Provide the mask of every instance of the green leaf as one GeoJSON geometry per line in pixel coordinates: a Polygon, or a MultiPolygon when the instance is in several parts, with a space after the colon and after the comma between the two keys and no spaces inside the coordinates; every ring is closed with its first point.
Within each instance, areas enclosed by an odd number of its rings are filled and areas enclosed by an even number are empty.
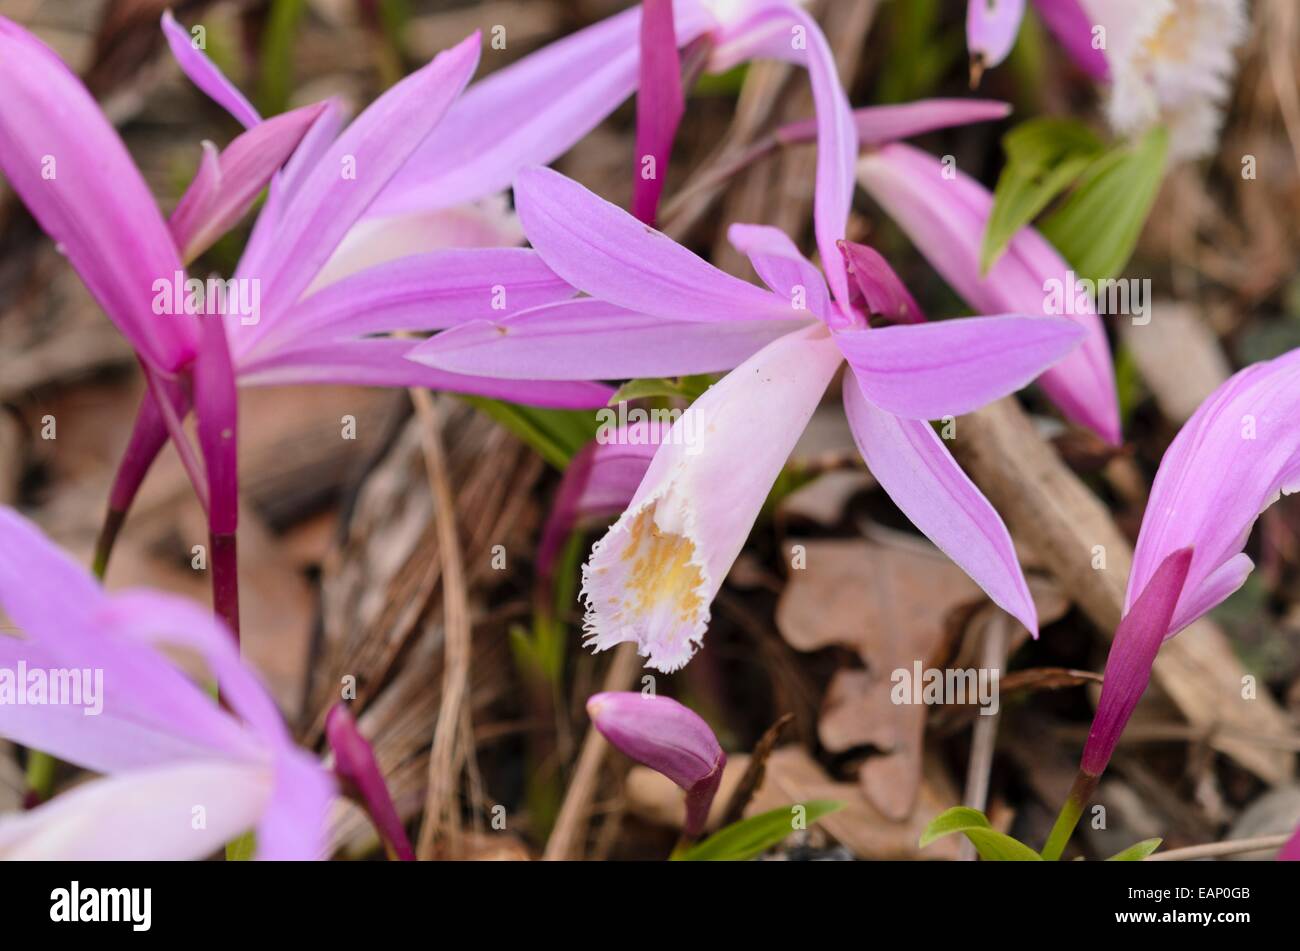
{"type": "Polygon", "coordinates": [[[794,809],[802,807],[805,824],[810,825],[825,816],[842,808],[842,803],[828,800],[815,800],[780,808],[744,819],[720,830],[675,858],[685,861],[743,861],[751,859],[778,844],[794,830],[794,809]]]}
{"type": "Polygon", "coordinates": [[[1143,840],[1110,857],[1107,861],[1141,861],[1154,852],[1162,844],[1162,839],[1157,837],[1143,840]]]}
{"type": "Polygon", "coordinates": [[[631,380],[618,389],[610,398],[607,405],[614,406],[622,402],[628,402],[639,399],[666,398],[677,398],[692,402],[700,396],[712,383],[712,378],[706,375],[680,377],[680,379],[656,378],[648,378],[631,380]]]}
{"type": "Polygon", "coordinates": [[[1097,281],[1113,278],[1123,271],[1132,253],[1157,193],[1163,174],[1168,137],[1164,128],[1155,128],[1136,144],[1119,146],[1094,161],[1071,196],[1040,224],[1040,231],[1055,245],[1081,278],[1097,281]]]}
{"type": "Polygon", "coordinates": [[[461,396],[464,401],[485,413],[534,449],[550,464],[560,470],[565,469],[572,458],[585,444],[596,436],[597,420],[595,413],[590,411],[543,409],[477,396],[461,396]]]}
{"type": "Polygon", "coordinates": [[[1032,849],[1015,839],[992,828],[984,814],[977,810],[967,807],[954,807],[937,816],[927,827],[918,844],[923,848],[940,838],[958,832],[965,834],[983,859],[989,861],[1042,861],[1042,857],[1032,849]]]}
{"type": "Polygon", "coordinates": [[[1072,119],[1038,118],[1020,124],[1002,137],[1007,159],[996,186],[992,211],[985,231],[981,254],[981,272],[987,273],[1016,232],[1031,221],[1058,195],[1079,178],[1103,151],[1103,143],[1087,127],[1072,119]]]}
{"type": "Polygon", "coordinates": [[[256,853],[257,845],[256,832],[251,830],[228,843],[225,849],[226,861],[251,861],[256,853]]]}

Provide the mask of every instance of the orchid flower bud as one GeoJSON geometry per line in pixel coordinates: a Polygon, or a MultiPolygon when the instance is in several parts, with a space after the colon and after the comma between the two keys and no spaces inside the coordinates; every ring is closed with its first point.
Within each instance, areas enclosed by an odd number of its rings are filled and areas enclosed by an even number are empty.
{"type": "Polygon", "coordinates": [[[712,802],[720,783],[726,758],[714,733],[701,717],[673,699],[633,692],[607,692],[594,695],[587,701],[587,711],[595,727],[612,745],[631,758],[661,773],[686,792],[686,817],[684,829],[687,836],[696,838],[703,832],[712,802]]]}
{"type": "Polygon", "coordinates": [[[413,861],[415,856],[370,744],[361,733],[343,703],[337,703],[326,715],[325,734],[335,758],[334,771],[344,789],[363,806],[384,841],[400,861],[413,861]]]}

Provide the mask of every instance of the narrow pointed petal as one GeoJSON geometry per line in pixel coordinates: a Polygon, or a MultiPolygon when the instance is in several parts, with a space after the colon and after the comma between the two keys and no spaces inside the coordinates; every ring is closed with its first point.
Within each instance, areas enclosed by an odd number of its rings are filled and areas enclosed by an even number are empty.
{"type": "Polygon", "coordinates": [[[528,405],[559,408],[597,408],[605,405],[613,392],[611,387],[599,383],[558,381],[542,379],[517,381],[444,372],[415,362],[407,358],[416,341],[396,338],[328,339],[277,351],[240,369],[241,385],[278,385],[320,383],[375,386],[418,387],[503,399],[528,405]]]}
{"type": "Polygon", "coordinates": [[[1195,554],[1170,635],[1219,602],[1243,583],[1252,565],[1242,552],[1257,516],[1281,496],[1300,489],[1300,429],[1294,422],[1300,415],[1300,349],[1272,360],[1254,365],[1235,374],[1206,399],[1169,446],[1157,472],[1137,542],[1126,602],[1130,607],[1167,557],[1183,547],[1194,546],[1195,554]]]}
{"type": "Polygon", "coordinates": [[[1081,761],[1081,769],[1092,776],[1100,776],[1104,771],[1123,731],[1150,679],[1152,666],[1159,648],[1169,630],[1193,557],[1192,548],[1182,548],[1165,558],[1117,628],[1106,663],[1102,692],[1081,761]]]}
{"type": "Polygon", "coordinates": [[[630,758],[664,775],[683,790],[687,797],[686,835],[694,837],[702,833],[726,763],[726,757],[713,731],[700,716],[673,699],[655,694],[645,695],[639,692],[607,692],[593,695],[587,702],[586,708],[593,725],[614,747],[630,758]]]}
{"type": "Polygon", "coordinates": [[[790,317],[789,301],[722,272],[660,232],[651,229],[615,205],[601,199],[576,182],[547,168],[530,168],[519,173],[515,188],[517,206],[527,237],[548,265],[571,285],[607,302],[646,314],[682,321],[781,319],[790,317]]]}
{"type": "MultiPolygon", "coordinates": [[[[435,132],[377,200],[369,215],[384,216],[436,210],[481,198],[508,189],[519,170],[529,165],[546,165],[569,150],[635,91],[638,79],[641,10],[638,6],[555,42],[472,85],[435,132]]],[[[699,3],[676,3],[675,32],[678,44],[686,45],[716,24],[699,3]]]]}
{"type": "Polygon", "coordinates": [[[1104,51],[1093,46],[1094,21],[1078,0],[1033,0],[1039,16],[1074,62],[1095,81],[1104,82],[1110,80],[1110,69],[1104,51]]]}
{"type": "MultiPolygon", "coordinates": [[[[876,146],[937,130],[988,121],[996,121],[1009,116],[1013,109],[1009,103],[983,99],[934,98],[899,104],[866,107],[852,110],[860,147],[876,146]]],[[[817,128],[815,118],[782,126],[777,131],[777,138],[786,143],[804,142],[815,137],[817,128]]]]}
{"type": "Polygon", "coordinates": [[[968,49],[972,60],[972,71],[996,67],[1005,59],[1014,45],[1025,11],[1025,0],[968,0],[966,29],[968,49]]]}
{"type": "Polygon", "coordinates": [[[34,810],[0,817],[0,860],[79,861],[202,860],[255,825],[271,793],[271,770],[265,766],[241,762],[198,761],[172,763],[91,781],[62,794],[34,810]],[[203,808],[204,822],[195,826],[195,807],[203,808]]]}
{"type": "Polygon", "coordinates": [[[441,210],[380,218],[368,216],[354,225],[329,261],[306,291],[309,295],[329,285],[366,269],[404,257],[454,249],[508,247],[524,244],[524,231],[512,208],[508,207],[503,193],[476,202],[441,210]]]}
{"type": "Polygon", "coordinates": [[[611,380],[688,375],[730,370],[773,341],[805,325],[808,321],[788,320],[749,321],[712,324],[667,320],[630,311],[590,297],[535,308],[498,321],[479,320],[463,324],[418,344],[409,353],[413,361],[448,372],[508,379],[611,380]]]}
{"type": "Polygon", "coordinates": [[[837,250],[837,243],[844,238],[854,189],[854,165],[858,150],[857,131],[846,94],[840,82],[834,56],[820,27],[809,13],[796,5],[759,5],[756,14],[722,32],[714,56],[721,61],[737,61],[750,58],[769,57],[803,66],[808,72],[816,112],[817,158],[814,204],[814,229],[826,279],[835,299],[846,306],[849,301],[849,289],[843,263],[837,250]]]}
{"type": "Polygon", "coordinates": [[[84,86],[48,47],[8,19],[0,19],[0,171],[81,277],[92,294],[141,356],[161,371],[169,372],[181,366],[193,353],[193,333],[186,323],[154,312],[155,282],[164,280],[168,289],[181,266],[179,255],[157,205],[122,142],[84,86]]]}
{"type": "Polygon", "coordinates": [[[257,827],[257,861],[312,861],[328,858],[327,822],[337,791],[334,781],[309,754],[292,748],[284,753],[276,760],[272,793],[257,827]]]}
{"type": "MultiPolygon", "coordinates": [[[[954,178],[945,177],[939,160],[909,146],[894,143],[863,157],[858,166],[859,181],[885,211],[900,225],[927,260],[976,313],[1013,313],[1050,316],[1048,287],[1053,280],[1061,287],[1072,286],[1069,266],[1042,236],[1030,226],[1020,229],[986,277],[980,274],[980,247],[992,206],[992,194],[958,170],[954,178]]],[[[1044,374],[1039,384],[1067,418],[1089,428],[1114,445],[1121,441],[1118,402],[1110,353],[1101,319],[1090,308],[1067,317],[1083,326],[1088,335],[1079,349],[1044,374]]]]}
{"type": "Polygon", "coordinates": [[[1081,326],[1060,318],[1004,315],[958,319],[907,326],[837,331],[834,338],[853,369],[863,395],[880,409],[912,419],[934,419],[965,414],[1018,390],[1074,349],[1085,336],[1081,326]]]}
{"type": "Polygon", "coordinates": [[[626,512],[595,547],[583,571],[586,645],[602,651],[623,642],[634,642],[650,666],[669,673],[688,663],[708,628],[710,604],[744,544],[777,475],[842,360],[822,327],[813,325],[770,344],[704,393],[677,421],[664,440],[626,512]]]}
{"type": "MultiPolygon", "coordinates": [[[[334,141],[311,170],[307,170],[280,214],[273,242],[253,273],[246,258],[239,276],[262,280],[262,308],[272,318],[293,306],[334,252],[350,228],[443,117],[473,73],[478,61],[480,39],[477,33],[434,58],[431,63],[397,83],[372,104],[334,141]]],[[[245,336],[258,337],[257,328],[242,328],[254,331],[245,336]]]]}
{"type": "Polygon", "coordinates": [[[634,190],[631,210],[634,216],[649,225],[654,226],[674,140],[685,106],[681,78],[681,66],[675,34],[672,0],[643,0],[640,30],[640,50],[634,190]],[[647,176],[647,158],[650,162],[647,176]]]}
{"type": "Polygon", "coordinates": [[[251,129],[262,121],[257,111],[247,99],[205,54],[202,50],[196,47],[190,34],[179,24],[168,9],[162,16],[162,29],[173,57],[190,81],[246,128],[251,129]]]}
{"type": "Polygon", "coordinates": [[[615,516],[623,511],[632,500],[670,424],[656,420],[642,420],[618,428],[606,427],[574,456],[564,472],[539,542],[536,558],[536,571],[541,578],[549,578],[556,558],[572,532],[586,521],[615,516]]]}
{"type": "Polygon", "coordinates": [[[869,246],[846,241],[839,243],[850,284],[851,302],[865,311],[868,316],[879,316],[891,322],[901,324],[923,323],[926,319],[923,311],[897,275],[881,255],[869,246]]]}
{"type": "Polygon", "coordinates": [[[172,214],[169,225],[184,262],[192,261],[238,222],[248,210],[271,178],[289,157],[324,109],[324,104],[317,104],[277,116],[256,126],[233,140],[227,148],[216,155],[210,143],[204,143],[204,155],[199,172],[172,214]]]}
{"type": "Polygon", "coordinates": [[[864,397],[852,371],[844,376],[843,393],[845,408],[856,443],[870,471],[898,507],[922,533],[973,579],[997,605],[1019,620],[1032,634],[1037,635],[1036,611],[1005,524],[989,502],[962,471],[931,427],[925,422],[901,418],[875,407],[864,397]]]}
{"type": "Polygon", "coordinates": [[[342,702],[332,707],[326,717],[325,734],[335,758],[335,773],[361,802],[384,840],[399,860],[413,861],[415,856],[370,743],[362,734],[342,702]]]}
{"type": "Polygon", "coordinates": [[[832,320],[832,314],[825,281],[814,265],[803,256],[785,233],[771,226],[732,224],[728,230],[728,239],[735,248],[749,258],[756,272],[772,291],[790,302],[791,308],[795,313],[806,312],[823,321],[832,320]]]}
{"type": "Polygon", "coordinates": [[[440,329],[473,321],[505,317],[512,313],[571,298],[576,291],[546,266],[534,251],[517,248],[486,248],[439,251],[408,256],[369,268],[330,285],[301,301],[279,321],[257,351],[262,354],[268,347],[294,341],[312,342],[326,337],[440,329]]]}

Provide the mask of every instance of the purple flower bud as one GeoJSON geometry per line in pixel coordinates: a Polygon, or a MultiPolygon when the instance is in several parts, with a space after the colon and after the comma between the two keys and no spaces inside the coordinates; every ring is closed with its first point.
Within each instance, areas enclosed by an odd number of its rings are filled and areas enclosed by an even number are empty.
{"type": "Polygon", "coordinates": [[[1151,671],[1158,649],[1171,629],[1174,613],[1192,562],[1193,548],[1187,547],[1171,553],[1161,564],[1150,581],[1117,628],[1105,668],[1102,693],[1081,761],[1082,771],[1096,778],[1104,771],[1123,731],[1150,679],[1151,671]]]}
{"type": "Polygon", "coordinates": [[[400,861],[413,861],[415,856],[369,742],[362,735],[343,703],[338,703],[328,712],[325,724],[325,735],[335,757],[334,771],[344,789],[360,801],[383,839],[400,861]]]}
{"type": "Polygon", "coordinates": [[[711,804],[720,783],[726,758],[715,735],[702,718],[678,702],[669,698],[632,692],[610,692],[593,695],[587,702],[587,711],[595,727],[612,745],[631,758],[663,774],[686,792],[686,834],[694,838],[703,832],[711,804]]]}

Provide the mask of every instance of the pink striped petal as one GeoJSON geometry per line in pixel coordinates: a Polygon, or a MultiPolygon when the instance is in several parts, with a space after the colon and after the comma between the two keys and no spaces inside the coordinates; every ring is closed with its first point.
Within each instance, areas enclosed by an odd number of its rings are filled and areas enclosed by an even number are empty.
{"type": "Polygon", "coordinates": [[[1037,635],[1036,611],[1006,527],[997,512],[958,466],[928,423],[901,418],[875,407],[864,396],[852,370],[845,374],[843,385],[844,405],[855,441],[871,473],[912,523],[981,587],[998,606],[1019,620],[1032,634],[1037,635]]]}
{"type": "Polygon", "coordinates": [[[1099,777],[1104,771],[1125,727],[1150,680],[1151,670],[1159,648],[1170,628],[1176,605],[1183,590],[1193,556],[1192,548],[1176,550],[1166,557],[1126,614],[1116,631],[1106,663],[1101,695],[1081,761],[1082,772],[1099,777]]]}
{"type": "MultiPolygon", "coordinates": [[[[942,164],[928,154],[902,144],[892,144],[863,157],[858,167],[860,183],[905,232],[940,275],[978,314],[1013,313],[1048,316],[1048,281],[1056,281],[1066,287],[1070,267],[1037,231],[1027,226],[1017,233],[987,276],[981,276],[979,263],[982,238],[992,207],[992,194],[958,170],[953,178],[944,177],[942,164]]],[[[1039,384],[1069,420],[1090,428],[1115,445],[1121,441],[1118,404],[1108,343],[1100,318],[1090,311],[1069,316],[1083,327],[1088,334],[1081,348],[1044,374],[1039,384]]]]}
{"type": "Polygon", "coordinates": [[[624,309],[593,298],[581,298],[531,309],[498,321],[478,320],[463,324],[420,343],[410,353],[410,359],[443,371],[508,379],[613,380],[708,373],[732,369],[774,340],[802,327],[807,321],[753,321],[711,324],[664,320],[624,309]]]}
{"type": "Polygon", "coordinates": [[[1244,581],[1252,564],[1242,552],[1257,516],[1283,494],[1300,490],[1300,429],[1295,422],[1300,414],[1300,349],[1238,372],[1208,397],[1171,443],[1157,471],[1136,546],[1126,602],[1130,606],[1171,552],[1194,546],[1195,554],[1170,635],[1224,599],[1244,581]]]}
{"type": "Polygon", "coordinates": [[[965,414],[1022,388],[1076,347],[1085,335],[1081,326],[1060,318],[1005,315],[959,319],[906,326],[836,331],[835,340],[855,371],[862,394],[880,409],[911,419],[934,419],[965,414]]]}
{"type": "Polygon", "coordinates": [[[668,673],[688,663],[707,631],[710,604],[742,548],[772,486],[842,360],[823,327],[814,325],[773,342],[694,401],[665,437],[626,512],[595,547],[583,571],[583,597],[587,606],[585,644],[601,651],[623,642],[634,642],[649,666],[668,673]]]}
{"type": "Polygon", "coordinates": [[[152,196],[122,142],[84,86],[48,47],[10,20],[0,18],[0,170],[43,229],[54,240],[105,311],[144,359],[165,373],[179,368],[194,352],[194,331],[186,322],[154,313],[155,281],[171,282],[182,266],[175,245],[152,196]]]}
{"type": "Polygon", "coordinates": [[[331,383],[345,385],[420,387],[503,399],[528,405],[559,408],[592,408],[604,406],[614,391],[609,387],[598,383],[544,380],[509,380],[444,372],[417,363],[407,358],[415,341],[395,338],[326,339],[285,349],[254,360],[241,369],[240,384],[260,386],[317,383],[331,383]]]}
{"type": "Polygon", "coordinates": [[[602,300],[646,314],[682,321],[707,321],[779,319],[789,318],[790,302],[722,272],[661,233],[646,226],[621,209],[595,195],[581,185],[547,168],[530,168],[520,172],[515,188],[517,207],[528,238],[548,265],[570,284],[602,300]]]}
{"type": "Polygon", "coordinates": [[[162,28],[170,50],[177,63],[190,81],[246,128],[250,130],[262,121],[257,111],[247,99],[205,54],[202,50],[195,46],[192,37],[174,18],[168,9],[162,16],[162,28]]]}
{"type": "Polygon", "coordinates": [[[968,47],[972,61],[983,69],[995,67],[1005,59],[1014,45],[1025,10],[1025,0],[968,0],[966,29],[968,47]]]}
{"type": "Polygon", "coordinates": [[[236,138],[217,156],[209,142],[204,144],[204,156],[198,173],[173,213],[169,222],[173,237],[186,262],[192,261],[242,218],[274,174],[287,159],[325,108],[322,102],[278,116],[258,125],[236,138]]]}

